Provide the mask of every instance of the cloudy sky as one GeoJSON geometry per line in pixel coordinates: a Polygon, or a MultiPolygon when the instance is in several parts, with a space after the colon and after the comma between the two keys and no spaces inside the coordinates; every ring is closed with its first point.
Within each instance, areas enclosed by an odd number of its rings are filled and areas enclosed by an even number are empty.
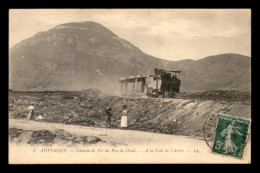
{"type": "Polygon", "coordinates": [[[185,59],[192,59],[197,60],[207,56],[225,53],[236,53],[244,55],[251,56],[251,11],[247,9],[169,9],[54,9],[31,9],[23,10],[19,9],[15,10],[13,9],[9,11],[9,46],[11,47],[22,40],[30,37],[40,31],[46,31],[60,24],[69,22],[90,21],[98,22],[113,32],[120,37],[129,41],[146,53],[156,57],[175,61],[185,59]]]}

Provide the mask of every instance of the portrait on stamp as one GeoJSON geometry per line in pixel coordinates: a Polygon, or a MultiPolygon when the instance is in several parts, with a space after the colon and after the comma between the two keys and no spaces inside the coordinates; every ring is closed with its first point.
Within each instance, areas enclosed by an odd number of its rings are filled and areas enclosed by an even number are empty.
{"type": "Polygon", "coordinates": [[[220,114],[218,119],[217,126],[215,133],[214,146],[213,144],[212,152],[233,156],[238,158],[242,158],[243,157],[244,149],[246,145],[250,123],[250,120],[241,119],[234,117],[223,115],[220,114]]]}

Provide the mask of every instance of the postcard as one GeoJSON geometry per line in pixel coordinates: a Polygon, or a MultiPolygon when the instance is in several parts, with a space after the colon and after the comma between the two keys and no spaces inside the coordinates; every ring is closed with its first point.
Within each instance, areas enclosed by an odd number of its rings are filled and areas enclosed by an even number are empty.
{"type": "Polygon", "coordinates": [[[9,9],[9,85],[8,116],[9,164],[158,164],[162,163],[177,164],[207,164],[214,163],[219,164],[251,164],[251,158],[251,9],[246,9],[9,9]]]}

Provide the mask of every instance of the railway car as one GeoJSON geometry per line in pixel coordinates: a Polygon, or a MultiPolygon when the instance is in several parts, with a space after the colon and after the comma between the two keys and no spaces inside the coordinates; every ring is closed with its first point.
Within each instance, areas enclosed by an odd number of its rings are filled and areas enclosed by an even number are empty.
{"type": "Polygon", "coordinates": [[[174,71],[166,70],[155,68],[154,71],[154,75],[141,75],[124,77],[120,79],[121,90],[121,94],[123,95],[134,96],[141,96],[145,95],[153,97],[162,97],[173,98],[175,94],[175,93],[179,93],[181,84],[180,75],[181,71],[174,71]]]}

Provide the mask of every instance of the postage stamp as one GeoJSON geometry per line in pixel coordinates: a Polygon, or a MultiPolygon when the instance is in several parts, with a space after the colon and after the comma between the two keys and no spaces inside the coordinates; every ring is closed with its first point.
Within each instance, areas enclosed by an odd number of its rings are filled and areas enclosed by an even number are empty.
{"type": "Polygon", "coordinates": [[[212,150],[213,153],[217,153],[219,154],[226,155],[234,157],[241,159],[243,158],[244,151],[246,144],[246,142],[248,137],[251,120],[244,119],[231,116],[227,115],[219,114],[213,143],[212,150]]]}

